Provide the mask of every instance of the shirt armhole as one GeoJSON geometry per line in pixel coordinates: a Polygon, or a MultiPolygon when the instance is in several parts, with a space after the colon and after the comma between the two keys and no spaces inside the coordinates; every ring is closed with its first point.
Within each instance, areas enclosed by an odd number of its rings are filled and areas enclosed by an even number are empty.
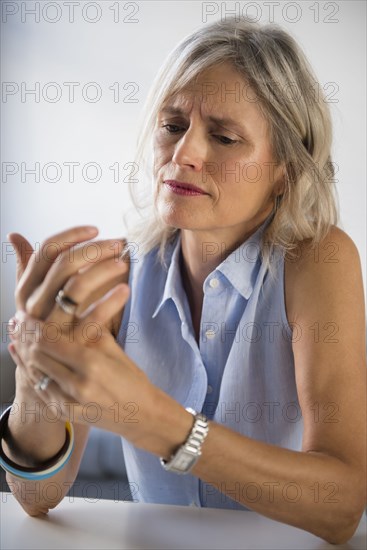
{"type": "Polygon", "coordinates": [[[285,329],[287,333],[287,337],[292,341],[293,331],[287,317],[286,309],[285,302],[286,304],[285,293],[285,267],[284,269],[285,262],[284,255],[280,262],[280,279],[281,283],[280,296],[280,308],[282,323],[283,325],[282,330],[285,329]]]}

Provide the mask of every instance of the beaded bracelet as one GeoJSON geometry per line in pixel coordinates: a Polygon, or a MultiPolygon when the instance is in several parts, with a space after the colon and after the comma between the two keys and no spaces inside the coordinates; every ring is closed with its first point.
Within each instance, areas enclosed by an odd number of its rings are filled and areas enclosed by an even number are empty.
{"type": "Polygon", "coordinates": [[[2,448],[1,442],[4,437],[5,433],[8,428],[7,422],[9,417],[12,406],[9,406],[0,417],[0,465],[3,469],[17,478],[31,480],[40,480],[48,478],[54,475],[62,469],[69,460],[73,450],[74,444],[74,431],[73,426],[68,420],[65,425],[66,437],[64,445],[56,455],[44,462],[38,467],[26,467],[18,465],[6,456],[2,448]]]}

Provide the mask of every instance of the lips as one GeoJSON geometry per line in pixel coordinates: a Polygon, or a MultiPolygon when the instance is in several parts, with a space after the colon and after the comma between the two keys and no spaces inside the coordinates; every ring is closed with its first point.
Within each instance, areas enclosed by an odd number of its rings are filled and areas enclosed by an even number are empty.
{"type": "Polygon", "coordinates": [[[184,191],[192,192],[192,193],[205,195],[207,193],[198,187],[192,184],[175,180],[164,180],[164,183],[172,188],[172,190],[177,190],[181,189],[184,191]]]}

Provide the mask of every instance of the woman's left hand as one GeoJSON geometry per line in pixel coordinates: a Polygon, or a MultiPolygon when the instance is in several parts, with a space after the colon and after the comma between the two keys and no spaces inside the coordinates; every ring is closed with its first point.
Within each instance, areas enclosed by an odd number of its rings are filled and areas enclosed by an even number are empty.
{"type": "MultiPolygon", "coordinates": [[[[17,337],[13,339],[13,344],[23,365],[31,372],[34,368],[39,377],[40,371],[52,380],[47,387],[48,401],[44,408],[50,408],[50,415],[56,411],[60,418],[68,418],[71,422],[92,424],[104,429],[118,433],[126,437],[133,442],[142,435],[141,412],[152,407],[155,387],[151,384],[145,374],[127,356],[114,339],[110,332],[99,323],[93,323],[98,330],[91,339],[70,338],[70,334],[59,333],[52,338],[53,323],[43,322],[30,316],[24,312],[17,312],[18,327],[17,337]],[[23,339],[21,347],[16,341],[23,339]]],[[[92,326],[88,315],[84,320],[79,321],[77,331],[81,333],[92,326]]],[[[116,303],[116,293],[103,304],[105,308],[114,303],[114,307],[122,307],[116,303]]],[[[126,292],[121,294],[122,299],[126,299],[126,292]]]]}
{"type": "Polygon", "coordinates": [[[137,446],[155,454],[168,457],[186,437],[192,425],[192,417],[182,406],[149,381],[148,377],[125,353],[108,330],[104,326],[106,319],[112,316],[126,303],[129,294],[127,285],[119,285],[115,290],[79,322],[72,333],[58,333],[52,336],[55,323],[36,319],[21,311],[17,313],[18,329],[14,334],[13,341],[15,360],[28,370],[29,377],[39,376],[40,372],[51,379],[46,391],[47,397],[42,414],[70,420],[71,422],[92,425],[121,435],[137,446]],[[87,338],[80,336],[94,324],[98,329],[93,337],[87,338]]]}

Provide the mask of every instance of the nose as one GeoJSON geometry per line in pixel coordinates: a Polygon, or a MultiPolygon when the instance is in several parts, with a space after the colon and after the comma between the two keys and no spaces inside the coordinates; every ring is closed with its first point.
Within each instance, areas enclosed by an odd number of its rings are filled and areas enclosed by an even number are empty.
{"type": "Polygon", "coordinates": [[[205,137],[200,127],[196,127],[190,126],[183,136],[176,144],[174,154],[171,161],[181,167],[189,167],[197,171],[201,171],[206,160],[208,152],[205,137]]]}

